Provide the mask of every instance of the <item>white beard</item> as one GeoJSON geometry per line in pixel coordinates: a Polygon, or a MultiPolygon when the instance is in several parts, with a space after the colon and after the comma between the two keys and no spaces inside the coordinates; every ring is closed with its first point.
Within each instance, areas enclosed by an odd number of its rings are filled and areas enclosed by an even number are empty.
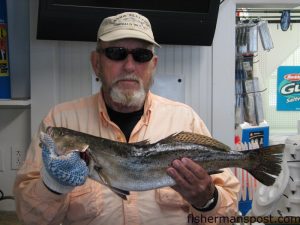
{"type": "MultiPolygon", "coordinates": [[[[118,87],[114,85],[113,86],[110,92],[111,100],[112,98],[113,102],[118,103],[124,106],[129,107],[134,107],[141,108],[144,103],[146,97],[146,93],[144,89],[143,83],[135,76],[131,75],[128,75],[127,78],[129,77],[133,79],[138,81],[140,85],[140,88],[137,90],[123,90],[118,87]]],[[[113,82],[115,83],[119,80],[117,80],[113,82]]]]}

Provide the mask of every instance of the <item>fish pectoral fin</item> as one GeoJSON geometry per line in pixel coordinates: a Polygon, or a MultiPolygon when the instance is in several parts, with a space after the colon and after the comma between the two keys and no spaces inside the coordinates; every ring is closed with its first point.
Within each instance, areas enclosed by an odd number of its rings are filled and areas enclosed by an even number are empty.
{"type": "Polygon", "coordinates": [[[127,200],[127,195],[130,195],[130,193],[131,192],[120,189],[110,186],[106,186],[112,190],[110,191],[112,191],[120,197],[125,200],[127,200]]]}
{"type": "Polygon", "coordinates": [[[102,172],[102,167],[98,166],[95,165],[94,168],[97,173],[102,184],[106,185],[110,185],[109,184],[107,180],[102,172]]]}
{"type": "Polygon", "coordinates": [[[110,185],[104,174],[102,172],[102,167],[98,166],[95,165],[94,168],[97,173],[100,180],[100,184],[101,183],[104,185],[109,187],[110,185]]]}
{"type": "Polygon", "coordinates": [[[126,200],[127,200],[127,195],[130,195],[129,191],[127,191],[120,189],[114,187],[109,184],[109,183],[102,172],[102,168],[99,166],[94,166],[95,171],[97,171],[97,172],[102,184],[107,187],[113,192],[123,199],[126,200]]]}
{"type": "Polygon", "coordinates": [[[213,171],[209,171],[208,173],[209,175],[222,173],[225,171],[221,170],[215,170],[213,171]]]}

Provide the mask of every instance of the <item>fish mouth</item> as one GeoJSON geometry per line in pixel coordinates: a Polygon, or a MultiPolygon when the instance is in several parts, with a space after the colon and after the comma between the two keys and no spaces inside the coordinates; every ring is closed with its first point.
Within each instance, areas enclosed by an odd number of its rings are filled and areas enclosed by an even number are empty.
{"type": "Polygon", "coordinates": [[[88,152],[89,151],[86,151],[78,153],[80,154],[80,158],[85,161],[86,165],[89,166],[90,158],[88,152]]]}

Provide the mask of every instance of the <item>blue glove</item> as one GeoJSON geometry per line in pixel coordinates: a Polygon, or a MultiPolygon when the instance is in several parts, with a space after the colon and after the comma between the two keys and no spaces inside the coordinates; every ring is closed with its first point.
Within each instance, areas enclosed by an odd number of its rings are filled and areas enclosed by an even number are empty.
{"type": "Polygon", "coordinates": [[[81,159],[78,151],[71,152],[66,155],[59,155],[57,154],[55,142],[52,139],[48,134],[43,133],[41,134],[42,150],[42,156],[44,167],[42,170],[42,177],[44,182],[48,188],[59,193],[66,193],[72,190],[75,186],[79,186],[85,183],[89,172],[88,168],[84,160],[81,159]]]}

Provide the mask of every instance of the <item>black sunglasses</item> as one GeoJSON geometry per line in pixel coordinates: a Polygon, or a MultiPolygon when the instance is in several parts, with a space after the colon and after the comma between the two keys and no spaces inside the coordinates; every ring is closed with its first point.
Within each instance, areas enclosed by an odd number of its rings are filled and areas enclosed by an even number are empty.
{"type": "Polygon", "coordinates": [[[106,48],[100,50],[103,52],[104,52],[105,56],[110,59],[116,61],[120,61],[126,59],[126,56],[127,58],[128,54],[131,54],[133,58],[136,62],[138,62],[142,63],[150,61],[153,57],[153,53],[151,50],[143,48],[139,48],[131,49],[131,50],[121,47],[110,47],[106,48]]]}

